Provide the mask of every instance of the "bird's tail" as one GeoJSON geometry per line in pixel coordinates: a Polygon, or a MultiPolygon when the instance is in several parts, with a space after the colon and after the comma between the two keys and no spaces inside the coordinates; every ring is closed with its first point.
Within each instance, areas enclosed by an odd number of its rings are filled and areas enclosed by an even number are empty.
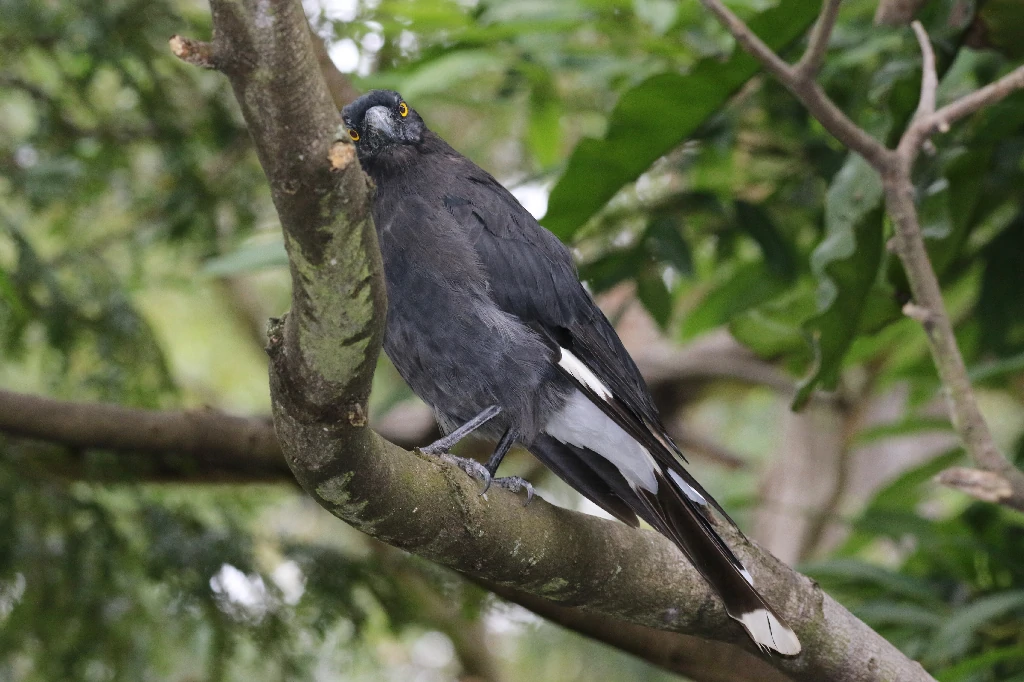
{"type": "Polygon", "coordinates": [[[657,484],[655,492],[629,484],[605,458],[590,449],[562,442],[542,435],[529,449],[546,465],[573,487],[621,520],[635,525],[633,514],[643,519],[677,545],[723,600],[727,613],[741,624],[750,636],[761,648],[785,655],[796,655],[802,650],[797,636],[754,587],[752,577],[719,534],[711,518],[709,504],[719,507],[689,475],[659,466],[656,476],[657,484]]]}
{"type": "Polygon", "coordinates": [[[740,623],[751,637],[761,648],[792,656],[800,653],[801,645],[794,632],[759,593],[750,574],[718,533],[710,518],[707,500],[703,494],[685,481],[675,470],[660,471],[657,491],[653,493],[641,489],[636,492],[642,508],[636,510],[638,515],[674,542],[721,597],[729,615],[740,623]]]}

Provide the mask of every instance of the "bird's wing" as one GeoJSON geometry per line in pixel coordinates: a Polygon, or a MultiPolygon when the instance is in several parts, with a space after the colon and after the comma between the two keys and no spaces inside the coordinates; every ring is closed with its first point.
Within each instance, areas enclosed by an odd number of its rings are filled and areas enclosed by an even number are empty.
{"type": "Polygon", "coordinates": [[[466,162],[459,186],[460,195],[446,194],[441,200],[473,244],[489,282],[489,295],[505,311],[514,314],[549,341],[558,358],[558,369],[587,397],[580,402],[570,399],[557,434],[549,429],[538,444],[544,461],[557,469],[560,463],[571,462],[577,467],[569,478],[582,491],[597,498],[605,509],[627,522],[631,517],[616,499],[674,541],[722,597],[728,613],[739,621],[758,645],[792,656],[801,650],[797,637],[754,587],[753,579],[715,528],[708,505],[713,506],[735,528],[735,522],[686,470],[683,457],[662,424],[643,378],[611,325],[580,283],[569,251],[555,236],[540,226],[515,198],[489,175],[466,162]],[[632,440],[595,442],[595,425],[605,437],[625,432],[632,440]]]}
{"type": "Polygon", "coordinates": [[[682,465],[686,461],[666,431],[641,374],[610,323],[580,283],[570,251],[554,235],[540,225],[498,181],[475,166],[464,173],[458,195],[448,193],[442,198],[445,208],[467,232],[491,284],[489,294],[502,309],[519,317],[560,349],[560,370],[618,425],[646,448],[662,465],[676,473],[691,488],[708,501],[735,527],[730,517],[682,465]]]}

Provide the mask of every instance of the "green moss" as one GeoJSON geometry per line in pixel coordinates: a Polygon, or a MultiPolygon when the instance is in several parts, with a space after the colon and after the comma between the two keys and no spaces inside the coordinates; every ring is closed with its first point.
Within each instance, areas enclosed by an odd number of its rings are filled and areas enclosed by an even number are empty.
{"type": "Polygon", "coordinates": [[[365,523],[360,517],[367,505],[367,501],[357,502],[352,501],[348,488],[353,476],[352,471],[332,478],[319,484],[316,488],[316,493],[335,515],[365,530],[372,524],[365,523]]]}
{"type": "Polygon", "coordinates": [[[334,234],[345,232],[352,236],[346,240],[335,238],[329,239],[321,264],[314,265],[306,259],[299,242],[286,235],[290,257],[299,274],[308,298],[308,306],[299,319],[299,342],[305,359],[326,381],[343,384],[349,382],[366,360],[366,354],[371,338],[364,330],[373,323],[374,312],[371,287],[363,284],[370,276],[369,264],[363,252],[362,230],[340,230],[340,225],[326,228],[334,234]]]}
{"type": "Polygon", "coordinates": [[[546,583],[539,588],[539,593],[546,595],[553,594],[558,592],[565,588],[568,584],[568,580],[558,577],[546,583]]]}

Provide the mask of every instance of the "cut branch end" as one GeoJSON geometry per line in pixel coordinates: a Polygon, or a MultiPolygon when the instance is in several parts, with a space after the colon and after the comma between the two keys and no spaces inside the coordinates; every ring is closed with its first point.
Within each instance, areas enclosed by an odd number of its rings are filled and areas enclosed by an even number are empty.
{"type": "Polygon", "coordinates": [[[1013,495],[1013,488],[1010,482],[1002,476],[994,472],[962,467],[955,467],[940,472],[935,479],[939,484],[956,489],[962,492],[985,502],[999,504],[1005,504],[1013,495]]]}
{"type": "Polygon", "coordinates": [[[168,42],[172,53],[181,60],[198,67],[206,69],[217,69],[213,44],[196,40],[179,35],[173,35],[168,42]]]}

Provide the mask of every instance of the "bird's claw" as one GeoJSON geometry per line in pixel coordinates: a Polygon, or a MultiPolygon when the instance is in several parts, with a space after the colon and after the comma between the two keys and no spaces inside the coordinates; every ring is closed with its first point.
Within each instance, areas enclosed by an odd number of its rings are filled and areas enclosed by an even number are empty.
{"type": "Polygon", "coordinates": [[[488,491],[492,481],[492,476],[485,467],[474,459],[458,457],[449,453],[441,453],[436,456],[443,461],[459,468],[472,478],[483,481],[485,485],[480,495],[482,495],[488,491]]]}
{"type": "Polygon", "coordinates": [[[535,494],[535,490],[531,483],[518,476],[509,476],[511,477],[494,478],[488,485],[493,484],[506,489],[513,493],[517,493],[524,489],[527,491],[527,498],[523,505],[524,507],[530,504],[535,494]]]}
{"type": "Polygon", "coordinates": [[[494,478],[485,466],[473,459],[459,457],[446,452],[433,453],[427,448],[422,448],[420,452],[434,456],[443,461],[459,468],[472,478],[483,482],[484,486],[480,493],[481,496],[485,495],[493,484],[517,494],[525,489],[527,493],[527,499],[523,506],[529,505],[535,494],[534,487],[526,480],[518,476],[494,478]]]}

